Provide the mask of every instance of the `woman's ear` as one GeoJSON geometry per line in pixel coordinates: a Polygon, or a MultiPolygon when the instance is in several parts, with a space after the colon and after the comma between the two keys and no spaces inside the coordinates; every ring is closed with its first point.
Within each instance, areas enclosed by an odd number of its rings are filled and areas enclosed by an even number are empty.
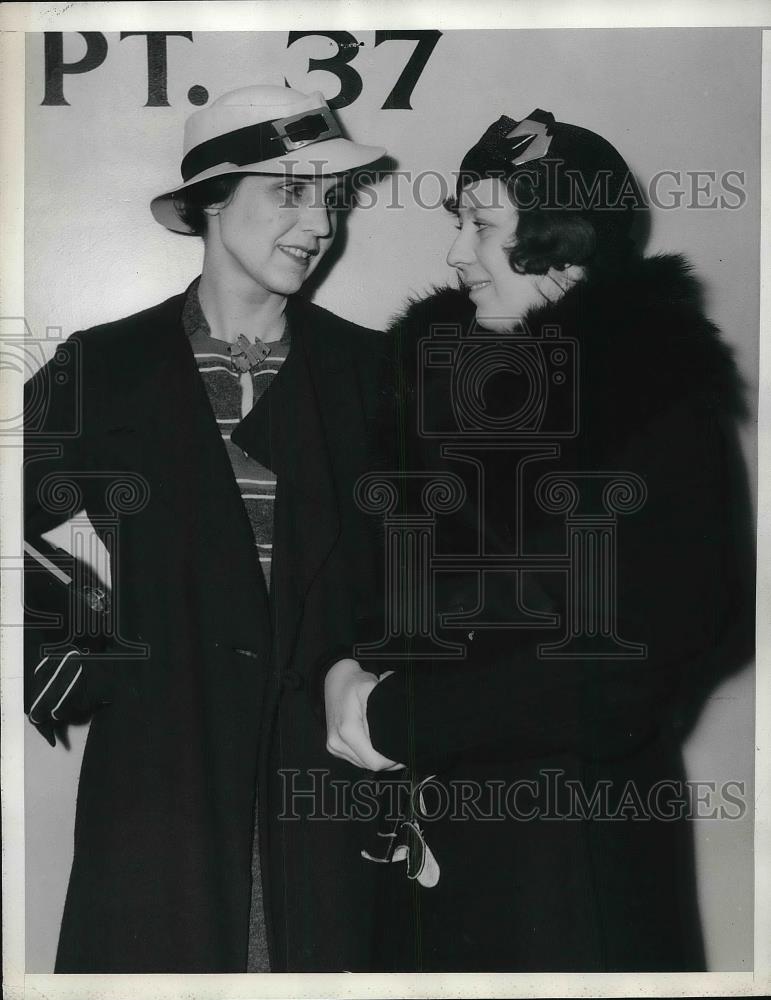
{"type": "Polygon", "coordinates": [[[561,272],[565,292],[576,283],[584,278],[585,274],[585,269],[582,265],[566,264],[561,272]]]}
{"type": "Polygon", "coordinates": [[[574,285],[584,277],[585,269],[582,265],[566,264],[560,268],[552,267],[545,275],[539,276],[538,282],[539,292],[548,302],[556,302],[574,285]]]}

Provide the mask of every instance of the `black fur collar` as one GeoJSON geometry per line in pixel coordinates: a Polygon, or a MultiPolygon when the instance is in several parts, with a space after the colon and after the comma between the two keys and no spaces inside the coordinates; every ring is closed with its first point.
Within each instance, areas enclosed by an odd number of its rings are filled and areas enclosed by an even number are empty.
{"type": "MultiPolygon", "coordinates": [[[[544,326],[559,326],[563,335],[578,340],[584,383],[594,396],[613,397],[622,408],[662,409],[682,399],[698,397],[708,406],[738,416],[744,415],[743,388],[730,349],[721,339],[718,329],[703,315],[701,288],[687,261],[681,255],[660,255],[637,260],[630,268],[610,276],[578,282],[559,302],[532,309],[524,318],[528,335],[538,338],[544,326]]],[[[418,340],[428,335],[433,324],[459,324],[464,332],[473,328],[475,310],[467,295],[455,287],[442,287],[419,299],[412,299],[389,327],[399,361],[407,380],[406,391],[413,389],[416,376],[415,358],[418,340]]]]}

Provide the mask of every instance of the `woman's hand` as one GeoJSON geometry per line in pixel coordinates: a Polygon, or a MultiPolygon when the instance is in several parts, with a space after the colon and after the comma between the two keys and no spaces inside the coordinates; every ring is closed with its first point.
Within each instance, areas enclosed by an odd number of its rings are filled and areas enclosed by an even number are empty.
{"type": "Polygon", "coordinates": [[[324,689],[327,726],[327,749],[333,756],[343,759],[356,766],[370,771],[396,770],[404,766],[385,757],[375,750],[371,742],[367,723],[366,708],[368,697],[376,685],[392,672],[387,672],[380,677],[361,668],[358,662],[352,659],[342,659],[332,666],[326,675],[324,689]]]}

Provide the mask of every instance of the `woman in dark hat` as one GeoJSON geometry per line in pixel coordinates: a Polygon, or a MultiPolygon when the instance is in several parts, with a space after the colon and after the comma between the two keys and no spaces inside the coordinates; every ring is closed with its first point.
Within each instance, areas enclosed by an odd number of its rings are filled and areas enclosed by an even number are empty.
{"type": "Polygon", "coordinates": [[[692,819],[700,814],[686,781],[682,744],[711,688],[751,657],[754,607],[751,517],[735,426],[744,411],[740,383],[729,351],[701,310],[699,287],[682,256],[641,257],[631,237],[644,203],[621,155],[600,136],[537,111],[521,122],[502,116],[464,157],[452,209],[460,230],[447,257],[461,281],[410,305],[392,327],[393,353],[378,436],[381,472],[362,484],[362,503],[385,513],[389,593],[355,658],[340,659],[325,676],[329,752],[379,773],[383,788],[405,787],[396,816],[383,817],[379,846],[363,843],[363,864],[380,861],[376,968],[429,971],[690,971],[706,968],[695,881],[692,819]]]}

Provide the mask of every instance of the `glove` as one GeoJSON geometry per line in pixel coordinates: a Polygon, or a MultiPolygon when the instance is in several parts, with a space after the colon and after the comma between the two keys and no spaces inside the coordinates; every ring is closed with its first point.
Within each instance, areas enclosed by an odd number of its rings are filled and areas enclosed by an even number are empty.
{"type": "Polygon", "coordinates": [[[82,720],[99,707],[111,701],[110,691],[104,683],[105,678],[97,666],[86,661],[87,654],[74,645],[43,658],[34,670],[31,683],[31,704],[28,714],[29,720],[52,746],[56,745],[55,727],[69,722],[82,720]]]}
{"type": "Polygon", "coordinates": [[[109,592],[85,565],[65,551],[36,538],[34,546],[25,539],[25,603],[28,619],[25,635],[25,709],[30,720],[53,747],[56,743],[56,728],[72,721],[83,721],[100,706],[112,700],[115,667],[99,658],[106,648],[111,622],[111,600],[109,592]],[[59,615],[62,624],[55,627],[37,624],[35,613],[59,615]],[[72,617],[76,604],[79,608],[76,618],[72,617]],[[48,655],[42,655],[45,648],[53,651],[48,655]]]}

